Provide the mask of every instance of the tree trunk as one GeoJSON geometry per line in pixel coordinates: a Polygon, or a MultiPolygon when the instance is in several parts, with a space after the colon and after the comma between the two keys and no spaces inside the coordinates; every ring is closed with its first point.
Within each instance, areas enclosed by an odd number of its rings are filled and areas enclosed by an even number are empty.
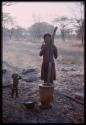
{"type": "Polygon", "coordinates": [[[84,35],[83,28],[81,32],[81,37],[82,45],[84,45],[84,35]]]}

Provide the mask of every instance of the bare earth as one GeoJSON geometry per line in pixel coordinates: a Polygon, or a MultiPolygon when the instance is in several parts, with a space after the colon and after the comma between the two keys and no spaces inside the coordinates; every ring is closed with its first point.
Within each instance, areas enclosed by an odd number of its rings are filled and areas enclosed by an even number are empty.
{"type": "Polygon", "coordinates": [[[43,110],[39,108],[40,99],[39,96],[39,84],[44,82],[40,80],[40,73],[41,69],[42,57],[39,57],[39,53],[41,46],[42,42],[38,40],[33,41],[17,41],[10,39],[12,40],[3,42],[3,69],[7,69],[6,73],[3,73],[3,107],[2,105],[3,113],[3,122],[6,123],[84,123],[84,100],[82,99],[77,100],[79,101],[75,101],[71,98],[66,97],[68,96],[71,97],[75,97],[75,93],[77,92],[81,94],[83,94],[83,99],[84,97],[84,49],[83,47],[78,40],[67,40],[64,42],[60,40],[59,39],[55,40],[55,45],[57,46],[58,50],[58,57],[55,61],[56,69],[57,79],[54,83],[54,100],[52,104],[52,108],[47,110],[43,110]],[[12,73],[16,72],[22,74],[20,73],[25,69],[30,69],[30,68],[35,70],[37,72],[31,74],[32,77],[33,75],[33,79],[30,83],[30,81],[20,80],[19,87],[19,98],[11,98],[10,94],[11,90],[12,79],[11,78],[12,73]],[[28,110],[24,107],[22,103],[25,99],[32,99],[36,101],[36,105],[34,109],[28,110]]]}

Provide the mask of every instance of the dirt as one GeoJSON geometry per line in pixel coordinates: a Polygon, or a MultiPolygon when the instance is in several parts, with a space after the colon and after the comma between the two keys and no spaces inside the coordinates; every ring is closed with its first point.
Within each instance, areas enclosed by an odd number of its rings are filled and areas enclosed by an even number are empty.
{"type": "MultiPolygon", "coordinates": [[[[3,122],[6,123],[84,123],[84,99],[80,101],[83,102],[83,104],[78,103],[77,101],[74,101],[70,98],[66,98],[68,97],[64,95],[67,95],[71,97],[77,92],[81,93],[84,95],[84,59],[83,47],[82,46],[78,46],[80,43],[80,41],[72,41],[74,42],[66,41],[66,44],[65,43],[61,41],[55,42],[55,43],[58,48],[59,53],[58,58],[55,62],[57,78],[54,82],[54,99],[52,103],[52,108],[44,110],[39,108],[40,101],[39,94],[39,84],[43,83],[44,82],[40,80],[40,76],[42,59],[43,58],[39,57],[39,53],[41,46],[42,42],[36,41],[36,43],[26,41],[28,42],[21,41],[21,45],[19,41],[13,41],[3,42],[3,68],[5,72],[3,72],[3,88],[2,86],[3,94],[3,103],[2,107],[3,111],[3,122]],[[16,72],[20,74],[26,69],[31,69],[32,72],[36,69],[35,75],[36,79],[35,81],[34,78],[31,82],[27,82],[24,80],[20,80],[18,88],[19,88],[19,98],[11,98],[11,94],[10,96],[11,90],[12,81],[11,77],[12,73],[16,72]],[[25,100],[31,100],[29,99],[33,99],[36,103],[35,107],[32,109],[27,110],[22,103],[25,100]],[[64,45],[66,45],[67,46],[65,48],[64,45]]],[[[30,75],[32,76],[33,75],[34,77],[34,72],[30,75]]]]}

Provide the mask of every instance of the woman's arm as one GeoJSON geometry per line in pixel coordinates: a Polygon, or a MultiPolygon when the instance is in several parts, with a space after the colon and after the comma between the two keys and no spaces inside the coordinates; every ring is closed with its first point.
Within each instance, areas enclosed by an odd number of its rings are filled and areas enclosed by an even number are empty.
{"type": "Polygon", "coordinates": [[[39,54],[41,57],[44,53],[44,45],[42,45],[41,48],[41,50],[39,54]]]}

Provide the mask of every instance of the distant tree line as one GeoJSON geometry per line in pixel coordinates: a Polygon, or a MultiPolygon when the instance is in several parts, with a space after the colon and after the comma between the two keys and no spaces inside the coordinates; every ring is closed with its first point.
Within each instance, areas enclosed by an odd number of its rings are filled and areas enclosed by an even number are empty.
{"type": "MultiPolygon", "coordinates": [[[[32,25],[32,26],[27,29],[25,29],[19,26],[14,27],[10,29],[3,27],[3,37],[5,38],[9,38],[9,39],[13,38],[18,39],[26,39],[24,38],[28,39],[29,37],[36,38],[43,38],[43,37],[45,33],[49,33],[52,34],[54,27],[54,26],[49,24],[45,22],[40,22],[42,23],[36,23],[32,25]]],[[[81,29],[77,27],[75,30],[76,34],[74,36],[73,31],[75,29],[69,28],[67,28],[68,24],[66,24],[62,23],[60,27],[60,31],[59,35],[57,32],[56,37],[61,38],[65,41],[66,38],[68,38],[72,37],[70,38],[75,37],[80,38],[80,37],[81,31],[80,33],[81,29]]]]}
{"type": "MultiPolygon", "coordinates": [[[[27,29],[25,29],[19,26],[15,26],[15,21],[14,19],[9,13],[3,12],[2,17],[3,38],[8,38],[12,39],[10,38],[20,39],[32,37],[35,38],[42,38],[45,33],[52,33],[54,28],[54,26],[50,24],[45,22],[41,22],[35,23],[30,27],[27,29]],[[11,28],[9,29],[8,27],[10,23],[11,28]]],[[[85,22],[83,14],[84,16],[84,2],[80,2],[79,4],[76,4],[76,8],[78,8],[80,13],[80,18],[77,18],[77,15],[75,13],[76,9],[75,12],[73,9],[74,18],[61,17],[57,17],[53,20],[57,25],[60,30],[60,34],[56,34],[56,37],[59,37],[63,39],[64,42],[66,38],[68,38],[75,37],[81,40],[83,45],[84,41],[84,32],[85,22]],[[74,33],[75,31],[75,35],[74,33]]],[[[14,2],[8,3],[10,2],[3,2],[3,6],[12,6],[10,5],[15,4],[14,2]]]]}

